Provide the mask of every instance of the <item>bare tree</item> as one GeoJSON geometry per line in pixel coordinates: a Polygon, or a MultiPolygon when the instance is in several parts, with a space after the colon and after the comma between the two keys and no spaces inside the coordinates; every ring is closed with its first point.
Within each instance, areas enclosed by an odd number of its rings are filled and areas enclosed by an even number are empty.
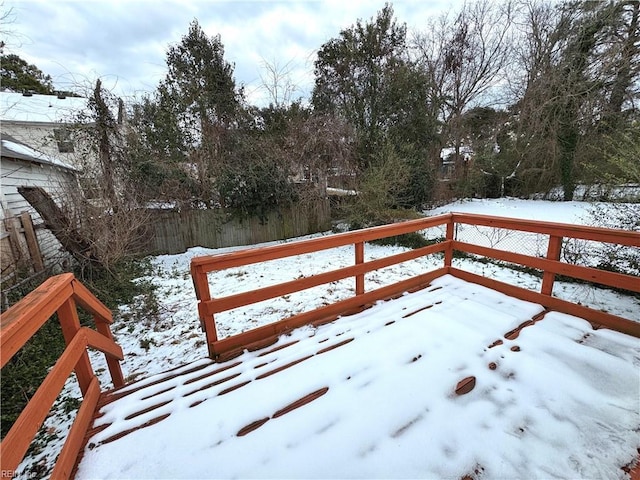
{"type": "Polygon", "coordinates": [[[0,15],[0,36],[2,37],[0,40],[0,54],[4,54],[4,48],[5,48],[8,37],[14,36],[13,31],[6,26],[15,22],[15,13],[13,7],[6,9],[4,0],[0,4],[0,11],[2,12],[0,15]]]}
{"type": "Polygon", "coordinates": [[[558,51],[558,43],[562,37],[561,30],[562,18],[551,3],[545,1],[524,0],[516,4],[517,12],[514,23],[515,36],[512,45],[512,59],[508,77],[508,85],[512,99],[512,108],[520,120],[514,126],[514,136],[513,149],[520,168],[519,174],[525,192],[547,191],[555,184],[557,176],[557,145],[550,139],[554,127],[545,121],[545,102],[541,93],[555,83],[553,68],[554,58],[558,51]]]}
{"type": "Polygon", "coordinates": [[[81,145],[73,152],[80,157],[78,164],[83,166],[83,171],[78,171],[79,179],[77,184],[61,185],[60,195],[54,199],[40,189],[23,189],[21,193],[39,213],[65,249],[72,254],[82,268],[112,271],[119,262],[135,255],[141,251],[144,243],[144,228],[149,220],[149,214],[139,200],[139,190],[130,175],[130,146],[125,144],[124,132],[126,125],[121,121],[122,103],[110,92],[103,88],[102,82],[98,79],[87,103],[87,108],[77,114],[72,127],[75,141],[81,145]]]}
{"type": "Polygon", "coordinates": [[[624,115],[620,115],[625,107],[625,103],[632,104],[637,101],[640,94],[640,1],[622,1],[617,4],[615,9],[611,12],[613,20],[605,32],[604,40],[608,47],[597,53],[598,62],[601,66],[606,85],[610,85],[608,91],[607,100],[603,108],[604,112],[604,123],[610,129],[620,126],[620,121],[624,119],[624,115]]]}
{"type": "Polygon", "coordinates": [[[355,134],[352,129],[343,119],[324,114],[313,114],[305,118],[300,118],[290,123],[285,140],[285,147],[282,152],[288,156],[292,167],[302,169],[309,173],[304,178],[309,181],[315,181],[314,179],[321,179],[320,183],[326,184],[327,173],[331,171],[347,175],[353,172],[355,168],[354,148],[355,134]]]}
{"type": "Polygon", "coordinates": [[[578,182],[585,179],[586,165],[597,161],[603,166],[601,149],[602,135],[611,133],[613,129],[624,129],[637,110],[634,104],[638,97],[638,77],[640,58],[638,23],[639,2],[582,2],[555,4],[548,2],[527,1],[520,4],[518,21],[519,41],[514,44],[515,63],[523,75],[511,77],[516,80],[514,110],[518,117],[517,148],[522,160],[522,174],[530,184],[530,190],[547,190],[554,185],[562,185],[564,200],[572,199],[578,182]]]}
{"type": "Polygon", "coordinates": [[[481,0],[475,3],[465,4],[453,18],[447,14],[432,22],[423,33],[416,35],[413,45],[417,52],[419,63],[426,73],[432,87],[430,102],[439,108],[439,116],[445,127],[443,142],[452,142],[456,149],[456,156],[459,157],[462,140],[462,116],[465,110],[476,103],[499,83],[509,52],[509,38],[512,16],[511,2],[497,3],[486,0],[481,0]]]}
{"type": "Polygon", "coordinates": [[[261,84],[261,88],[267,93],[268,99],[270,104],[277,108],[286,107],[292,103],[294,94],[299,90],[292,78],[293,70],[293,60],[290,60],[282,65],[278,64],[277,59],[270,62],[263,59],[262,66],[264,70],[264,74],[260,74],[261,84]]]}

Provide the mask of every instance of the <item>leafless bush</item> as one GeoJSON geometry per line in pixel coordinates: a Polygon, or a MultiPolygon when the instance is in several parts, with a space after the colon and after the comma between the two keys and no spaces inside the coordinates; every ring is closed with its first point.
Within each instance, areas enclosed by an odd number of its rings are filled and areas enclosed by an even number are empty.
{"type": "Polygon", "coordinates": [[[148,210],[139,206],[134,200],[124,195],[116,201],[115,205],[105,202],[105,195],[100,195],[96,198],[89,199],[79,190],[69,190],[65,193],[63,208],[82,237],[86,240],[90,247],[90,251],[87,260],[92,259],[97,260],[102,267],[109,270],[122,261],[130,258],[144,250],[146,227],[150,220],[150,214],[148,210]]]}
{"type": "MultiPolygon", "coordinates": [[[[589,217],[594,225],[607,228],[613,228],[640,232],[640,203],[596,203],[589,209],[589,217]]],[[[634,275],[640,275],[640,252],[638,248],[606,243],[602,243],[588,252],[591,261],[596,263],[599,268],[634,275]]]]}
{"type": "Polygon", "coordinates": [[[410,179],[410,172],[408,167],[389,145],[379,153],[376,163],[365,172],[358,185],[358,193],[354,202],[348,209],[348,220],[351,225],[356,228],[393,222],[401,212],[397,209],[402,202],[402,196],[410,179]]]}

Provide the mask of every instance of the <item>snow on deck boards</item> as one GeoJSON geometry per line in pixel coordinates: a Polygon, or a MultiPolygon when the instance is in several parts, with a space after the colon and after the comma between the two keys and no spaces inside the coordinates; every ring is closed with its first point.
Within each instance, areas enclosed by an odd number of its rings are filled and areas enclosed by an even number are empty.
{"type": "Polygon", "coordinates": [[[127,386],[106,397],[77,471],[76,478],[464,478],[628,478],[622,468],[635,459],[640,445],[639,379],[640,351],[637,339],[609,330],[593,330],[588,322],[543,308],[446,275],[432,282],[431,286],[319,327],[304,327],[280,338],[276,344],[218,364],[205,359],[127,386]],[[476,385],[468,394],[455,394],[459,381],[474,376],[476,385]]]}

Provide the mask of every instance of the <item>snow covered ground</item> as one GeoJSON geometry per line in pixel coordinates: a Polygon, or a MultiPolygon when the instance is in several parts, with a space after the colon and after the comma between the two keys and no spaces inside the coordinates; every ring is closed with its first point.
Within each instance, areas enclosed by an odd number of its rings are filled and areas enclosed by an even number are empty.
{"type": "Polygon", "coordinates": [[[540,200],[533,201],[507,197],[498,199],[467,199],[454,202],[432,210],[428,214],[435,215],[451,212],[472,213],[524,219],[590,225],[588,211],[592,204],[583,202],[563,202],[540,200]]]}
{"type": "MultiPolygon", "coordinates": [[[[158,315],[140,324],[126,319],[127,305],[122,307],[112,328],[115,338],[125,351],[125,360],[122,365],[125,376],[130,380],[143,378],[207,357],[207,352],[198,319],[195,295],[189,271],[189,263],[192,257],[234,250],[230,248],[214,250],[194,247],[184,254],[153,257],[154,275],[148,279],[159,287],[158,315]]],[[[353,247],[344,247],[316,253],[312,257],[305,255],[209,274],[212,296],[223,296],[347,265],[353,264],[353,247]]],[[[220,338],[232,335],[290,315],[352,296],[353,280],[347,279],[327,286],[311,289],[274,300],[216,315],[220,338]]],[[[588,224],[587,210],[590,205],[579,202],[553,202],[500,199],[457,202],[428,213],[437,214],[452,210],[495,215],[563,222],[588,224]]],[[[610,290],[556,281],[554,295],[640,321],[640,301],[636,298],[619,294],[610,290]]],[[[60,406],[46,421],[45,427],[53,438],[38,456],[26,458],[21,466],[24,478],[28,478],[32,465],[50,465],[73,418],[60,406]]],[[[365,285],[372,289],[442,266],[442,259],[430,257],[387,268],[367,275],[365,285]]],[[[540,278],[495,265],[475,262],[469,259],[456,259],[456,266],[472,272],[477,272],[516,285],[539,290],[540,278]]],[[[405,250],[404,248],[366,245],[365,259],[378,258],[405,250]]],[[[92,360],[103,386],[109,386],[108,372],[101,355],[92,355],[92,360]]],[[[80,397],[75,380],[69,379],[61,398],[80,397]]]]}

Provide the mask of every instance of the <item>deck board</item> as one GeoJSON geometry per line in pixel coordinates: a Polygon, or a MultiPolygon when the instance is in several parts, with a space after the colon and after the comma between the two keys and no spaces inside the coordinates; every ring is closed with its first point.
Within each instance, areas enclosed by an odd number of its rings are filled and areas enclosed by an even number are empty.
{"type": "Polygon", "coordinates": [[[303,327],[279,338],[275,343],[218,364],[204,359],[104,394],[75,478],[157,478],[217,478],[278,476],[292,478],[377,478],[386,477],[493,478],[520,472],[548,476],[582,470],[621,474],[640,444],[632,445],[640,427],[640,412],[621,413],[640,385],[629,359],[640,361],[637,345],[618,332],[596,331],[586,322],[450,277],[436,280],[432,286],[374,306],[366,310],[320,326],[303,327]],[[607,432],[618,435],[625,448],[606,459],[611,440],[590,437],[575,422],[603,423],[607,432]],[[504,438],[504,446],[513,446],[515,437],[539,449],[525,455],[519,447],[499,460],[485,442],[504,438]],[[577,390],[593,392],[594,408],[574,409],[582,402],[562,380],[564,372],[577,390]],[[591,447],[595,465],[572,465],[570,458],[591,447]],[[605,405],[613,392],[624,400],[611,407],[605,405]],[[607,378],[607,368],[615,368],[622,379],[607,378]],[[585,348],[595,361],[582,366],[585,348]],[[184,453],[184,443],[193,440],[193,452],[184,453]],[[579,438],[557,439],[558,433],[579,438]]]}

